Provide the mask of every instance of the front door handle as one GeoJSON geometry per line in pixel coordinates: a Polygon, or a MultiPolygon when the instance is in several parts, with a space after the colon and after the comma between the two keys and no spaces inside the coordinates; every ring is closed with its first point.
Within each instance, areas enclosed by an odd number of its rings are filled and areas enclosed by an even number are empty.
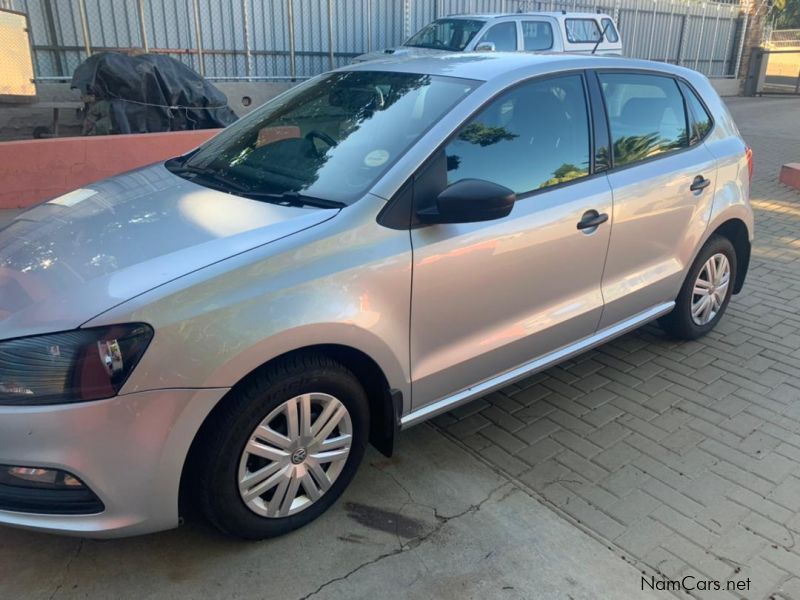
{"type": "Polygon", "coordinates": [[[697,175],[690,186],[690,191],[695,192],[702,191],[711,184],[711,180],[705,178],[701,175],[697,175]]]}
{"type": "Polygon", "coordinates": [[[604,213],[599,213],[594,210],[589,210],[583,214],[582,219],[577,224],[577,229],[582,230],[595,228],[609,219],[608,214],[604,213]]]}

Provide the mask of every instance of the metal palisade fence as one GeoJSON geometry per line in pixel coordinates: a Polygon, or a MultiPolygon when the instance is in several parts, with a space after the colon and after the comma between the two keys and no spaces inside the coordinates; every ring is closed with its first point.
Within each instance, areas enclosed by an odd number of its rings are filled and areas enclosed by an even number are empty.
{"type": "Polygon", "coordinates": [[[36,75],[40,81],[69,79],[75,67],[89,54],[105,50],[146,51],[172,55],[212,79],[241,80],[276,80],[304,78],[348,63],[354,56],[371,50],[394,46],[435,18],[451,14],[547,11],[570,11],[607,12],[616,18],[622,35],[625,55],[685,65],[713,77],[733,77],[738,71],[747,23],[736,3],[704,2],[693,0],[603,0],[596,4],[575,0],[3,0],[11,8],[29,14],[36,75]]]}

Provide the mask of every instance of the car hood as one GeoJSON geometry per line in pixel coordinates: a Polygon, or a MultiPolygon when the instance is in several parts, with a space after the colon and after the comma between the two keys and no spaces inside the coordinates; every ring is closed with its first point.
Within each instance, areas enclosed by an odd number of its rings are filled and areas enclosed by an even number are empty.
{"type": "Polygon", "coordinates": [[[338,210],[283,206],[261,202],[205,188],[176,176],[159,163],[92,184],[34,207],[0,228],[0,339],[71,329],[129,299],[200,268],[315,225],[335,216],[338,210]]]}
{"type": "Polygon", "coordinates": [[[353,59],[353,63],[390,58],[403,57],[430,56],[452,53],[450,51],[444,50],[415,47],[405,46],[399,46],[392,48],[366,53],[358,56],[353,59]]]}

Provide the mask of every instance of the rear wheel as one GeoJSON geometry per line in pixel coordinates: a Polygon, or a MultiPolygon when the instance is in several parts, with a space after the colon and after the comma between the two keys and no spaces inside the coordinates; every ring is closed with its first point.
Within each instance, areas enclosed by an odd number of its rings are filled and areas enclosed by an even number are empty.
{"type": "Polygon", "coordinates": [[[200,488],[203,510],[211,522],[224,532],[251,540],[280,535],[302,526],[319,516],[336,501],[353,477],[365,451],[369,421],[367,396],[354,375],[340,364],[324,356],[310,354],[289,358],[273,365],[228,400],[225,412],[208,435],[200,488]]]}
{"type": "Polygon", "coordinates": [[[737,264],[735,250],[731,242],[725,237],[713,235],[701,250],[691,268],[676,300],[676,305],[672,312],[660,320],[662,327],[671,335],[677,338],[691,340],[701,337],[713,329],[724,314],[731,297],[735,280],[737,264]]]}

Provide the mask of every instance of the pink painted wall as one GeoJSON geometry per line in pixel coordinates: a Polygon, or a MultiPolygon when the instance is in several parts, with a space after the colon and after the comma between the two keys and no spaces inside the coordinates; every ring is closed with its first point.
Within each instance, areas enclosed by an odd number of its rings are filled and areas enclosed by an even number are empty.
{"type": "Polygon", "coordinates": [[[79,137],[0,142],[0,208],[21,208],[75,189],[92,182],[138,167],[179,155],[199,145],[217,133],[218,129],[212,130],[88,137],[79,137]]]}

